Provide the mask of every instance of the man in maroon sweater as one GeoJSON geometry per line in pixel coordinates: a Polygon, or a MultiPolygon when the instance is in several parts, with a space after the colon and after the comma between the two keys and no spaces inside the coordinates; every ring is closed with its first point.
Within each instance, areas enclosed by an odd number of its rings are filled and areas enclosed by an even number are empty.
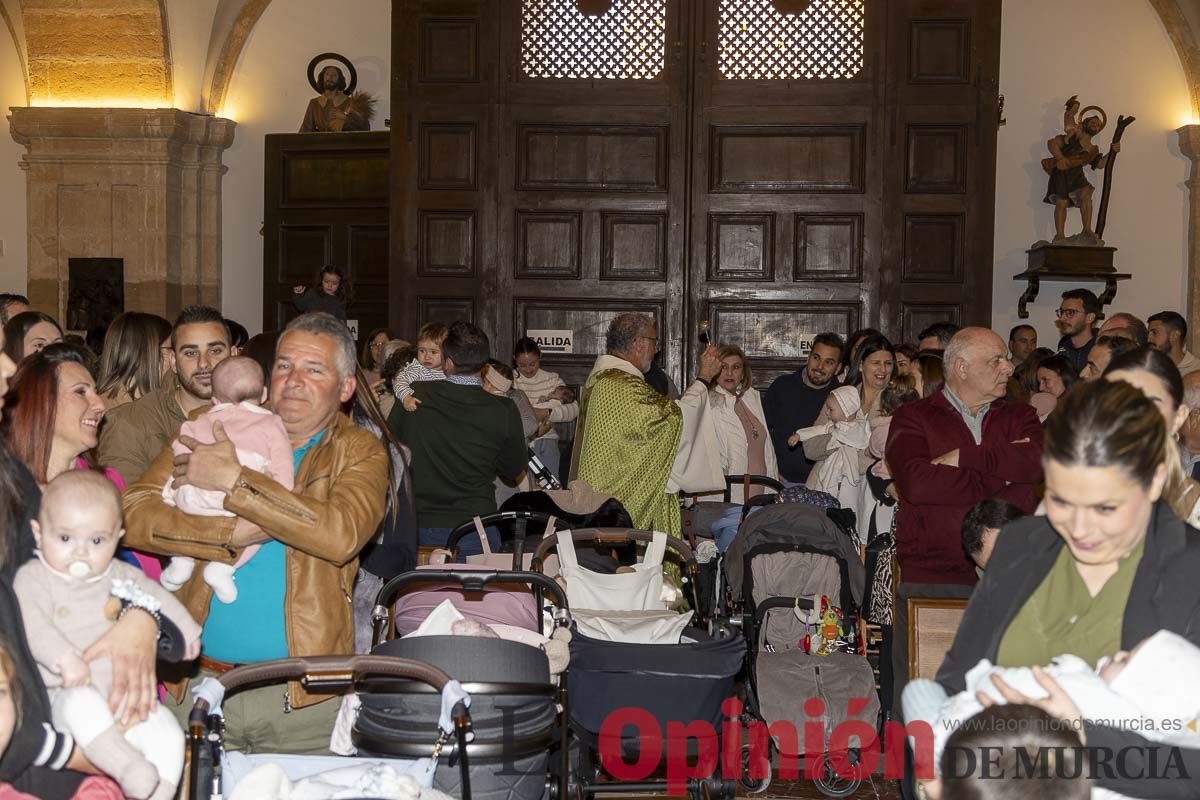
{"type": "Polygon", "coordinates": [[[1004,401],[1007,382],[1013,371],[1005,343],[996,333],[984,328],[966,328],[955,335],[944,352],[945,387],[931,396],[898,408],[891,423],[885,454],[901,498],[896,520],[897,552],[900,570],[891,659],[894,672],[893,706],[898,710],[900,694],[908,678],[907,601],[909,597],[968,598],[977,579],[974,565],[961,546],[961,524],[966,511],[976,502],[990,498],[1004,499],[1028,514],[1035,510],[1041,478],[1042,429],[1032,406],[1004,401]]]}

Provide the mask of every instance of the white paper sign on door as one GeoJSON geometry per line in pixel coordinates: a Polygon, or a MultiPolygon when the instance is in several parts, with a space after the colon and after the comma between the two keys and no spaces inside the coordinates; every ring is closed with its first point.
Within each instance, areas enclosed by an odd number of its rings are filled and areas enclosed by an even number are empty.
{"type": "Polygon", "coordinates": [[[543,354],[572,354],[574,330],[527,330],[526,335],[537,343],[543,354]]]}

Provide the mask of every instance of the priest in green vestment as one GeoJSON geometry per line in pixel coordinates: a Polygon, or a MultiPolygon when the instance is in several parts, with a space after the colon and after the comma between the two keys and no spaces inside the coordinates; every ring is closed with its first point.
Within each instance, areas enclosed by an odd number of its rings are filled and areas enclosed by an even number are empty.
{"type": "Polygon", "coordinates": [[[637,528],[682,536],[678,494],[722,491],[724,484],[715,432],[709,410],[707,384],[720,372],[718,349],[711,345],[701,354],[697,379],[678,400],[667,399],[646,383],[643,376],[657,350],[657,331],[653,319],[645,314],[627,313],[615,317],[608,328],[605,355],[599,356],[582,392],[572,458],[571,479],[584,479],[595,491],[615,497],[625,506],[637,528]]]}

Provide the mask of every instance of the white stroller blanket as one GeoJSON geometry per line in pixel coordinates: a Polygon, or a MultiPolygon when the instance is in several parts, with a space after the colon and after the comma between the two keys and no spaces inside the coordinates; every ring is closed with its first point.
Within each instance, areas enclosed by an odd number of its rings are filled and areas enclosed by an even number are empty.
{"type": "Polygon", "coordinates": [[[449,796],[430,788],[423,788],[407,770],[414,768],[421,771],[427,770],[426,759],[411,762],[334,759],[326,757],[282,756],[247,756],[237,753],[227,754],[224,776],[227,783],[236,783],[229,800],[337,800],[341,798],[380,798],[386,800],[450,800],[449,796]],[[332,762],[340,762],[341,766],[332,767],[332,762]],[[264,763],[255,759],[272,759],[264,763]]]}

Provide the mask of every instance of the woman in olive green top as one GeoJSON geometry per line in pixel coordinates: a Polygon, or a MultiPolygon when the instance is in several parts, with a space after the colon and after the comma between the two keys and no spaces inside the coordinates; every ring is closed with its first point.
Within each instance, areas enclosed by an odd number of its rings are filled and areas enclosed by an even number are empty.
{"type": "MultiPolygon", "coordinates": [[[[1071,653],[1091,662],[1133,647],[1160,629],[1169,629],[1200,645],[1200,533],[1179,519],[1161,498],[1167,475],[1165,452],[1170,442],[1161,414],[1141,391],[1122,381],[1099,381],[1074,387],[1047,423],[1043,454],[1046,485],[1046,517],[1027,517],[1004,528],[983,578],[971,598],[954,643],[936,678],[951,694],[965,690],[964,674],[984,657],[1003,667],[1044,665],[1060,654],[1071,653]]],[[[1173,753],[1135,733],[1082,720],[1078,708],[1050,678],[1043,676],[1049,697],[1034,700],[1001,686],[1008,701],[1032,704],[1076,726],[1088,748],[1106,748],[1122,757],[1093,776],[1098,786],[1135,798],[1200,798],[1200,750],[1178,749],[1173,753]],[[1168,763],[1183,764],[1163,780],[1146,780],[1154,768],[1161,774],[1168,763]]]]}

